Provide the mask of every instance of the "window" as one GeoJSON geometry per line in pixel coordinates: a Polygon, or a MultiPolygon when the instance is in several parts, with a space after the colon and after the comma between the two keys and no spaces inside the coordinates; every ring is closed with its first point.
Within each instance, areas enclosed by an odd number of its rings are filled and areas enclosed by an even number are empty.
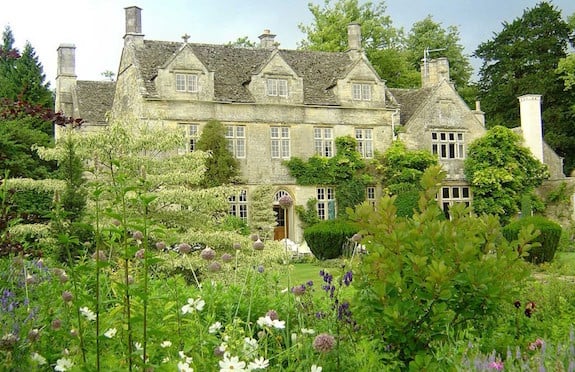
{"type": "Polygon", "coordinates": [[[271,127],[271,134],[270,132],[271,140],[271,158],[281,158],[285,159],[290,157],[290,133],[288,127],[271,127]]]}
{"type": "Polygon", "coordinates": [[[353,100],[356,100],[371,101],[371,92],[372,86],[371,84],[357,83],[353,83],[352,86],[352,92],[353,100]]]}
{"type": "Polygon", "coordinates": [[[376,188],[373,186],[368,186],[366,189],[366,200],[375,210],[376,200],[376,188]]]}
{"type": "Polygon", "coordinates": [[[465,157],[464,146],[464,137],[463,133],[455,132],[431,132],[432,140],[432,153],[436,155],[441,159],[462,159],[465,157]]]}
{"type": "Polygon", "coordinates": [[[184,127],[185,142],[185,146],[184,151],[180,151],[180,153],[191,152],[197,149],[197,142],[199,138],[198,131],[198,124],[180,124],[184,127]]]}
{"type": "Polygon", "coordinates": [[[239,158],[245,158],[246,154],[245,143],[246,143],[245,132],[245,126],[226,126],[226,137],[228,145],[228,150],[232,153],[234,157],[239,158]]]}
{"type": "Polygon", "coordinates": [[[372,129],[355,129],[355,136],[357,143],[357,151],[365,158],[373,158],[373,144],[372,129]]]}
{"type": "Polygon", "coordinates": [[[317,210],[318,218],[322,220],[331,219],[335,219],[336,216],[335,199],[334,189],[330,187],[324,187],[322,188],[317,188],[317,210]]]}
{"type": "Polygon", "coordinates": [[[176,91],[183,92],[198,92],[198,75],[194,74],[176,74],[176,91]]]}
{"type": "Polygon", "coordinates": [[[333,139],[332,128],[325,128],[315,127],[314,130],[314,135],[315,151],[316,155],[327,157],[333,157],[333,139]]]}
{"type": "Polygon", "coordinates": [[[247,222],[248,215],[247,192],[246,190],[242,190],[238,195],[234,195],[229,197],[229,215],[232,215],[238,217],[247,222]]]}
{"type": "Polygon", "coordinates": [[[467,186],[443,186],[437,196],[437,199],[446,217],[449,218],[449,210],[451,206],[455,203],[463,203],[467,206],[469,206],[471,202],[472,198],[470,192],[470,188],[467,186]]]}
{"type": "Polygon", "coordinates": [[[266,86],[267,86],[267,94],[268,96],[272,96],[287,97],[288,95],[288,91],[287,80],[285,79],[268,78],[266,86]]]}

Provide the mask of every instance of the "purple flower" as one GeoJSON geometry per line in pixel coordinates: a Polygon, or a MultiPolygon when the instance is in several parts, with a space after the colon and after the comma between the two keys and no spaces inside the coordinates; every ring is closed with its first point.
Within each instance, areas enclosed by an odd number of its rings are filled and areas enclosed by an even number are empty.
{"type": "Polygon", "coordinates": [[[264,244],[261,240],[257,239],[253,244],[253,249],[256,250],[263,250],[264,248],[264,244]]]}
{"type": "Polygon", "coordinates": [[[97,257],[98,261],[106,261],[107,259],[106,255],[103,251],[99,250],[97,250],[97,251],[93,253],[91,257],[95,260],[97,257]]]}
{"type": "Polygon", "coordinates": [[[142,232],[140,231],[135,231],[132,235],[133,239],[138,240],[136,241],[140,241],[143,240],[143,236],[144,237],[142,232]]]}
{"type": "Polygon", "coordinates": [[[326,353],[332,350],[335,344],[335,338],[331,335],[326,333],[322,333],[318,335],[314,338],[313,345],[314,350],[318,351],[319,352],[326,353]]]}
{"type": "Polygon", "coordinates": [[[64,291],[62,294],[62,299],[66,302],[71,302],[73,299],[73,295],[72,293],[68,291],[64,291]]]}
{"type": "Polygon", "coordinates": [[[273,320],[277,320],[280,318],[275,310],[269,310],[266,314],[273,322],[273,320]]]}
{"type": "Polygon", "coordinates": [[[504,366],[503,362],[499,361],[493,361],[488,364],[488,368],[498,370],[498,371],[503,370],[504,366]]]}
{"type": "Polygon", "coordinates": [[[237,242],[233,244],[233,249],[235,250],[237,250],[241,249],[241,244],[237,242]]]}
{"type": "Polygon", "coordinates": [[[291,288],[292,293],[294,293],[294,295],[299,296],[303,295],[305,293],[306,289],[305,285],[299,285],[301,286],[296,286],[291,288]]]}
{"type": "Polygon", "coordinates": [[[351,283],[353,279],[353,275],[351,270],[345,273],[343,277],[343,284],[347,286],[349,286],[351,283]]]}
{"type": "Polygon", "coordinates": [[[251,238],[251,240],[255,242],[256,241],[260,239],[258,234],[252,234],[250,238],[251,238]]]}
{"type": "Polygon", "coordinates": [[[314,281],[310,280],[305,284],[309,287],[312,287],[313,286],[313,282],[314,281]]]}
{"type": "Polygon", "coordinates": [[[221,257],[222,261],[225,262],[231,262],[233,260],[233,256],[232,255],[228,253],[224,253],[221,257]]]}
{"type": "Polygon", "coordinates": [[[61,328],[62,323],[60,319],[54,319],[51,323],[51,327],[53,330],[57,330],[61,328]]]}
{"type": "Polygon", "coordinates": [[[263,265],[259,265],[257,268],[257,270],[259,273],[263,273],[264,271],[265,270],[263,265]]]}
{"type": "Polygon", "coordinates": [[[162,250],[162,251],[166,249],[166,245],[165,242],[161,241],[156,243],[156,247],[158,250],[162,250]]]}
{"type": "Polygon", "coordinates": [[[180,243],[178,247],[178,251],[183,254],[186,254],[191,252],[191,247],[189,244],[185,243],[180,243]]]}
{"type": "Polygon", "coordinates": [[[219,262],[215,261],[211,263],[210,263],[208,267],[208,271],[213,272],[219,272],[221,269],[221,264],[219,262]]]}
{"type": "Polygon", "coordinates": [[[281,208],[285,209],[290,207],[293,203],[293,201],[291,197],[287,194],[286,194],[279,198],[278,202],[281,208]]]}
{"type": "Polygon", "coordinates": [[[135,253],[135,257],[138,259],[144,259],[145,255],[145,249],[141,249],[139,250],[135,253]]]}

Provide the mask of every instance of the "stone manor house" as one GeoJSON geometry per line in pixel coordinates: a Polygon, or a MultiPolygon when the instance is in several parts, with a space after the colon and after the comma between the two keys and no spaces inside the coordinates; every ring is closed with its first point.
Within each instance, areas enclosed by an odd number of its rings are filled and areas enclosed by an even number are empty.
{"type": "MultiPolygon", "coordinates": [[[[187,34],[182,41],[158,41],[144,39],[140,7],[127,7],[125,11],[124,45],[115,82],[78,80],[75,71],[75,45],[63,44],[58,48],[58,68],[56,82],[56,110],[86,120],[83,130],[91,130],[106,125],[106,116],[119,117],[128,113],[143,121],[183,127],[187,136],[187,151],[192,151],[205,123],[214,118],[226,126],[229,149],[240,162],[244,190],[230,201],[230,212],[246,220],[250,218],[250,191],[261,184],[274,184],[274,202],[268,206],[278,212],[275,239],[283,239],[285,230],[292,241],[301,242],[303,233],[293,205],[284,214],[278,203],[280,197],[288,193],[296,205],[305,205],[310,198],[317,199],[317,214],[323,220],[334,216],[338,193],[329,185],[299,186],[281,162],[292,157],[308,158],[313,155],[334,156],[336,137],[348,135],[356,138],[359,152],[366,159],[373,157],[375,151],[384,152],[397,137],[411,149],[428,149],[437,155],[448,176],[438,195],[438,201],[444,209],[454,202],[472,203],[473,193],[463,176],[463,163],[468,145],[486,132],[483,113],[477,103],[475,110],[470,110],[451,84],[447,58],[424,60],[421,71],[421,89],[395,89],[387,87],[385,80],[376,73],[362,50],[360,24],[348,25],[348,50],[344,52],[322,52],[279,49],[272,33],[263,31],[258,48],[241,48],[188,42],[187,34]]],[[[518,98],[523,121],[521,129],[527,145],[536,157],[548,165],[553,179],[563,179],[562,160],[542,141],[541,96],[527,95],[518,98]]],[[[373,203],[379,196],[377,185],[366,189],[366,198],[373,203]]]]}

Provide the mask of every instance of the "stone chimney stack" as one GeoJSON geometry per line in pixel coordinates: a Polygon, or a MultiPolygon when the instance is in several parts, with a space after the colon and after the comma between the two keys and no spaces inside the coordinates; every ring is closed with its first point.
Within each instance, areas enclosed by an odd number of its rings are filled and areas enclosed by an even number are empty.
{"type": "Polygon", "coordinates": [[[260,48],[268,49],[272,49],[276,47],[275,41],[274,40],[276,35],[271,33],[269,29],[265,29],[261,35],[259,36],[260,42],[260,48]]]}
{"type": "Polygon", "coordinates": [[[449,63],[448,59],[444,57],[439,58],[427,60],[424,59],[420,65],[421,69],[422,87],[426,87],[435,85],[439,83],[444,80],[450,83],[449,63]]]}
{"type": "Polygon", "coordinates": [[[525,144],[531,151],[534,157],[543,163],[543,135],[541,109],[541,95],[532,94],[529,94],[518,97],[520,104],[520,119],[522,132],[525,144]]]}
{"type": "Polygon", "coordinates": [[[55,108],[56,112],[60,111],[69,116],[73,116],[73,93],[75,90],[77,77],[75,73],[75,50],[76,48],[74,44],[61,44],[57,50],[57,73],[55,83],[56,87],[55,108]]]}
{"type": "Polygon", "coordinates": [[[353,51],[360,51],[362,48],[361,37],[362,39],[361,32],[361,27],[359,23],[350,23],[348,26],[348,50],[353,51]]]}
{"type": "Polygon", "coordinates": [[[483,126],[485,126],[485,118],[484,113],[481,109],[480,101],[476,100],[478,101],[475,101],[475,110],[472,111],[474,115],[483,126]]]}
{"type": "Polygon", "coordinates": [[[126,32],[124,38],[125,42],[132,41],[138,43],[143,43],[144,34],[142,34],[142,30],[141,13],[142,9],[136,6],[125,7],[125,26],[126,32]]]}

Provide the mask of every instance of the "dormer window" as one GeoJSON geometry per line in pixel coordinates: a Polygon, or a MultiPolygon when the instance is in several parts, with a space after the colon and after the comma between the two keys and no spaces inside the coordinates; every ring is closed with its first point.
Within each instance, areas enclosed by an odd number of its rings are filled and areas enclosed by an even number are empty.
{"type": "Polygon", "coordinates": [[[372,94],[372,84],[360,83],[353,83],[352,86],[352,94],[353,100],[370,101],[371,101],[372,94]]]}
{"type": "Polygon", "coordinates": [[[198,74],[191,74],[177,73],[175,75],[176,91],[181,92],[198,92],[198,74]]]}
{"type": "Polygon", "coordinates": [[[267,96],[271,96],[288,97],[288,88],[287,79],[268,78],[266,84],[267,96]]]}

